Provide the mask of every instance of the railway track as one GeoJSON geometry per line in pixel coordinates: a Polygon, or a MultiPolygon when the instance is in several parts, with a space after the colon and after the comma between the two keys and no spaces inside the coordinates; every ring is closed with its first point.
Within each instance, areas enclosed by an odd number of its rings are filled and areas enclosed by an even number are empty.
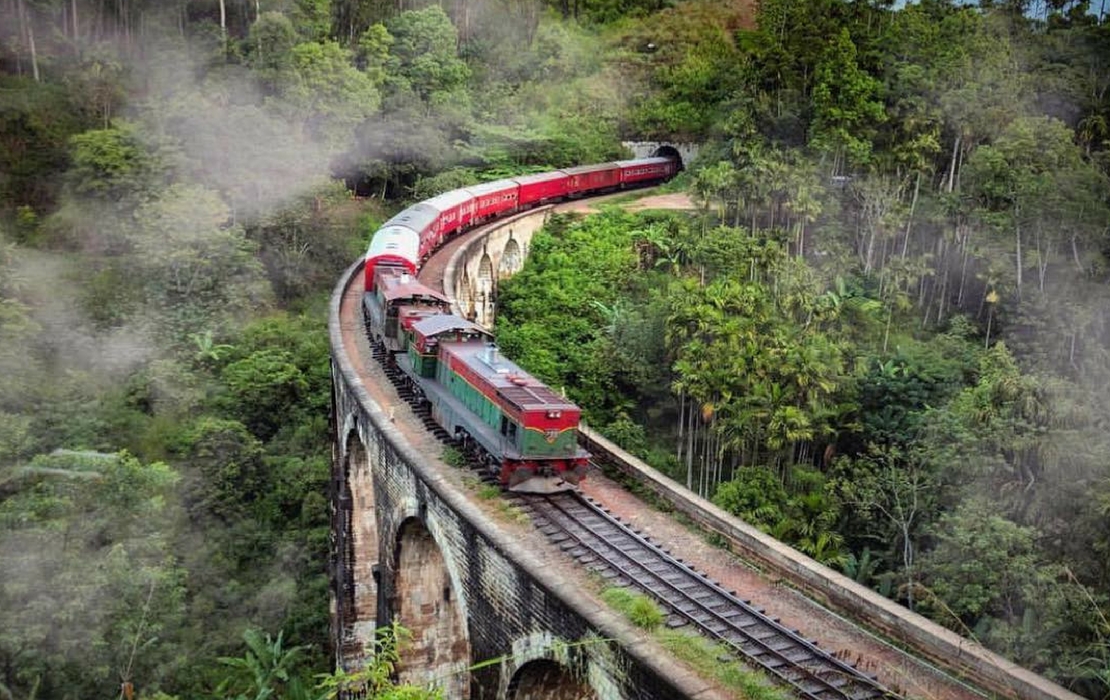
{"type": "MultiPolygon", "coordinates": [[[[548,495],[512,494],[507,496],[531,514],[538,528],[554,543],[577,559],[583,565],[622,586],[633,586],[655,598],[667,609],[669,627],[690,625],[700,633],[734,651],[737,657],[767,672],[770,676],[804,700],[869,700],[898,697],[873,678],[828,653],[766,615],[748,601],[743,601],[671,555],[575,491],[548,495]]],[[[403,373],[392,363],[383,347],[373,344],[373,356],[394,388],[424,426],[446,445],[455,445],[450,435],[435,422],[425,401],[407,384],[403,373]]],[[[497,484],[496,477],[476,461],[470,465],[486,483],[497,484]]]]}
{"type": "Polygon", "coordinates": [[[531,514],[537,526],[554,542],[586,567],[622,586],[633,586],[655,598],[668,610],[668,626],[690,626],[734,651],[738,657],[762,669],[801,698],[809,700],[866,700],[898,697],[874,679],[828,653],[724,589],[675,558],[606,512],[602,507],[572,491],[544,496],[513,494],[515,501],[531,514]]]}

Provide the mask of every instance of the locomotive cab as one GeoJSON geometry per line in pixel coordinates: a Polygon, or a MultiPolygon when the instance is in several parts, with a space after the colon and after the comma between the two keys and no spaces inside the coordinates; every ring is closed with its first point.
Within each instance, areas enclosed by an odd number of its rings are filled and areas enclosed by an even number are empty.
{"type": "Polygon", "coordinates": [[[404,330],[405,323],[431,315],[444,313],[449,308],[449,302],[443,295],[420,283],[403,268],[380,265],[374,270],[371,289],[363,295],[364,312],[372,335],[392,353],[402,352],[405,348],[404,330]]]}

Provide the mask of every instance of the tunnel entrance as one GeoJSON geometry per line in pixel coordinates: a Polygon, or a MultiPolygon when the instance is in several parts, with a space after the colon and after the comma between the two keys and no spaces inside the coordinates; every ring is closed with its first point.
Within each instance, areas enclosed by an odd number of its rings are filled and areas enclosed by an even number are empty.
{"type": "Polygon", "coordinates": [[[672,146],[667,145],[663,145],[656,148],[651,155],[653,157],[664,157],[671,158],[678,161],[678,170],[682,172],[685,168],[681,155],[677,149],[672,146]]]}
{"type": "Polygon", "coordinates": [[[574,676],[567,667],[550,660],[542,659],[526,663],[517,671],[509,685],[507,696],[509,700],[597,700],[597,694],[591,687],[574,676]]]}
{"type": "Polygon", "coordinates": [[[432,535],[422,523],[412,517],[403,524],[398,535],[395,599],[394,609],[397,621],[411,632],[411,642],[401,648],[398,677],[401,682],[423,685],[433,681],[442,686],[444,697],[462,700],[469,698],[469,674],[466,670],[469,664],[470,652],[465,618],[452,584],[443,554],[432,535]]]}

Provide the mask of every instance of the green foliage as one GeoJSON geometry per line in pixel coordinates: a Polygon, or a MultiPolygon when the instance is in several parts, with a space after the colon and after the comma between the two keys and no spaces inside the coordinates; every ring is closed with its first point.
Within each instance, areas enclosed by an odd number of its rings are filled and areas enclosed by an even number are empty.
{"type": "Polygon", "coordinates": [[[281,95],[291,108],[291,115],[305,126],[305,131],[314,141],[339,151],[350,143],[355,128],[376,112],[380,102],[380,96],[371,76],[356,69],[352,63],[353,55],[333,40],[322,43],[301,43],[293,47],[291,57],[293,74],[288,82],[281,86],[281,95]]]}
{"type": "Polygon", "coordinates": [[[396,686],[392,680],[400,660],[400,651],[412,635],[395,621],[391,626],[377,628],[373,653],[367,667],[351,673],[340,670],[333,674],[322,678],[320,686],[329,700],[347,694],[356,694],[375,700],[442,700],[442,691],[438,689],[425,689],[408,685],[396,686]]]}
{"type": "Polygon", "coordinates": [[[844,537],[835,530],[841,518],[841,503],[819,472],[794,466],[786,487],[771,470],[761,467],[745,467],[735,472],[731,480],[720,484],[712,499],[715,504],[798,549],[824,565],[841,567],[847,561],[848,555],[844,548],[844,537]]]}
{"type": "Polygon", "coordinates": [[[88,128],[89,124],[75,106],[73,97],[62,83],[40,83],[24,77],[0,74],[0,92],[5,96],[0,102],[0,182],[0,213],[9,216],[17,206],[26,205],[43,212],[54,206],[62,184],[60,174],[67,167],[70,138],[88,128]]]}
{"type": "Polygon", "coordinates": [[[632,592],[626,588],[607,588],[600,593],[603,601],[623,614],[636,626],[649,631],[657,630],[665,619],[664,613],[654,601],[642,594],[632,592]]]}
{"type": "Polygon", "coordinates": [[[267,295],[262,283],[261,267],[253,256],[254,249],[239,226],[227,226],[230,211],[214,191],[194,186],[173,185],[155,199],[141,205],[135,213],[136,226],[130,236],[137,258],[133,261],[142,277],[148,309],[158,315],[153,320],[171,342],[184,342],[188,336],[204,328],[219,327],[240,318],[263,303],[267,295]]]}
{"type": "Polygon", "coordinates": [[[441,457],[444,462],[449,466],[457,468],[463,468],[467,466],[468,462],[465,453],[455,447],[449,446],[445,446],[443,450],[441,457]]]}
{"type": "Polygon", "coordinates": [[[739,661],[722,662],[721,659],[732,657],[723,646],[711,642],[702,636],[681,631],[665,630],[656,634],[662,645],[670,653],[696,669],[703,677],[715,679],[723,685],[746,698],[754,700],[781,700],[787,696],[786,691],[770,682],[764,674],[752,671],[739,661]]]}
{"type": "Polygon", "coordinates": [[[61,452],[35,458],[27,466],[0,470],[0,552],[5,562],[5,576],[0,579],[0,659],[9,670],[3,681],[16,697],[39,692],[49,696],[111,694],[122,677],[156,678],[173,664],[176,645],[161,640],[173,638],[185,622],[184,573],[174,552],[169,526],[174,520],[174,494],[178,475],[163,463],[144,464],[127,454],[61,452]]]}
{"type": "Polygon", "coordinates": [[[250,512],[249,508],[265,491],[268,474],[263,465],[263,450],[261,444],[241,422],[204,418],[183,439],[179,449],[184,462],[196,471],[189,499],[198,516],[210,515],[229,521],[246,517],[250,512]]]}
{"type": "Polygon", "coordinates": [[[429,101],[443,95],[457,94],[468,79],[470,72],[466,65],[456,54],[457,33],[449,18],[437,4],[419,10],[405,11],[387,21],[386,27],[393,41],[389,48],[390,64],[389,79],[394,90],[403,91],[411,90],[424,100],[429,101]]]}
{"type": "Polygon", "coordinates": [[[361,209],[341,182],[329,182],[307,190],[282,206],[256,218],[244,227],[246,236],[258,245],[259,255],[277,299],[284,306],[290,306],[328,287],[353,258],[364,252],[366,242],[353,240],[352,231],[357,230],[361,209]]]}
{"type": "Polygon", "coordinates": [[[628,324],[636,324],[630,308],[615,311],[605,306],[620,294],[637,286],[632,279],[638,266],[628,227],[634,220],[630,215],[614,211],[573,224],[556,219],[551,235],[538,235],[533,241],[528,264],[522,272],[502,284],[498,300],[498,341],[507,354],[553,387],[565,387],[569,395],[584,406],[590,416],[603,424],[613,411],[631,408],[614,388],[638,386],[631,374],[641,369],[621,361],[636,356],[625,351],[621,336],[628,324]]]}
{"type": "Polygon", "coordinates": [[[161,178],[163,167],[142,141],[135,126],[125,123],[119,123],[111,128],[87,131],[70,138],[72,166],[67,174],[74,192],[85,197],[115,200],[140,197],[154,191],[162,185],[161,178]]]}
{"type": "Polygon", "coordinates": [[[264,636],[256,630],[246,630],[242,636],[248,648],[242,657],[220,657],[219,662],[229,668],[229,674],[215,691],[216,697],[240,698],[254,700],[262,700],[274,696],[294,700],[314,698],[315,694],[305,687],[301,678],[293,673],[306,647],[284,648],[283,632],[272,638],[268,633],[264,636]]]}
{"type": "MultiPolygon", "coordinates": [[[[820,151],[835,151],[837,159],[845,156],[850,164],[865,164],[870,156],[871,144],[867,133],[885,119],[882,103],[877,98],[880,82],[860,69],[856,62],[856,48],[847,29],[842,29],[818,64],[813,93],[814,117],[811,128],[813,146],[820,151]]],[[[840,170],[834,161],[833,174],[839,174],[840,170]]]]}
{"type": "Polygon", "coordinates": [[[244,416],[252,432],[266,438],[271,437],[281,425],[284,418],[293,410],[307,389],[307,383],[300,369],[292,361],[290,354],[283,350],[260,350],[241,360],[235,361],[223,369],[221,377],[228,391],[225,401],[230,412],[244,416]]]}

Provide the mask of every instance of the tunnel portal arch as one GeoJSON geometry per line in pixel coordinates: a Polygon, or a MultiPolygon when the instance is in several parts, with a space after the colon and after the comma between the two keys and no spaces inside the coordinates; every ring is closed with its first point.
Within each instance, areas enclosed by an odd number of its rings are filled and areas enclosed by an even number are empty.
{"type": "Polygon", "coordinates": [[[685,165],[682,156],[676,147],[669,145],[661,145],[652,152],[652,157],[665,157],[677,160],[679,164],[678,168],[679,172],[685,170],[685,165]]]}

